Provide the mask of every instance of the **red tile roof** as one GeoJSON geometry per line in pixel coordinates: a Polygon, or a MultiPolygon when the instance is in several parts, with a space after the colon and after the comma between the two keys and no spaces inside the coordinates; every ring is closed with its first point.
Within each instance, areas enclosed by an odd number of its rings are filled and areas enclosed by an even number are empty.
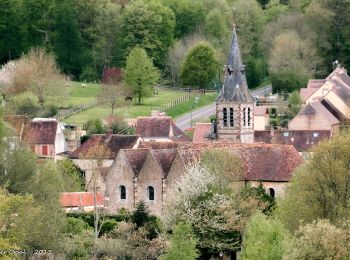
{"type": "Polygon", "coordinates": [[[141,136],[143,138],[149,138],[164,137],[168,138],[170,136],[171,118],[169,117],[139,117],[138,119],[137,117],[136,128],[136,134],[141,136]]]}
{"type": "Polygon", "coordinates": [[[209,142],[208,138],[205,137],[207,133],[209,133],[210,130],[212,125],[211,123],[197,123],[195,127],[193,139],[193,143],[204,143],[209,142]]]}
{"type": "Polygon", "coordinates": [[[120,149],[130,149],[134,147],[137,142],[139,137],[137,136],[118,135],[112,134],[106,134],[102,135],[93,135],[79,147],[69,156],[72,158],[79,158],[83,156],[88,153],[90,149],[91,149],[97,145],[101,145],[103,144],[109,149],[110,153],[106,159],[111,158],[115,158],[120,149]]]}
{"type": "Polygon", "coordinates": [[[138,175],[142,167],[145,160],[146,160],[147,156],[150,152],[149,149],[125,149],[123,151],[127,160],[135,175],[136,176],[138,175]]]}
{"type": "Polygon", "coordinates": [[[33,121],[28,125],[24,128],[21,139],[24,142],[28,144],[50,144],[54,145],[55,143],[56,133],[58,125],[57,121],[50,120],[48,121],[33,121]]]}
{"type": "Polygon", "coordinates": [[[151,153],[162,170],[165,177],[168,174],[172,166],[172,165],[177,153],[177,150],[175,149],[163,149],[159,150],[152,150],[151,153]]]}
{"type": "Polygon", "coordinates": [[[167,149],[176,148],[178,147],[178,143],[176,142],[140,142],[138,148],[157,149],[167,149]]]}
{"type": "MultiPolygon", "coordinates": [[[[77,207],[94,206],[94,194],[91,192],[66,192],[60,194],[60,201],[61,207],[77,207]]],[[[104,200],[103,196],[99,193],[97,193],[96,196],[97,205],[104,205],[104,200]]]]}

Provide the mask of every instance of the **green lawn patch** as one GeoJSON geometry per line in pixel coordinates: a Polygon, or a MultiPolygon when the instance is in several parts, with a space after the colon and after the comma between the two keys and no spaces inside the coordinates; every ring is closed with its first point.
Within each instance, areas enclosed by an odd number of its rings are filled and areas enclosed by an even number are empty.
{"type": "Polygon", "coordinates": [[[199,98],[198,104],[195,104],[195,99],[194,97],[185,102],[178,105],[168,110],[167,113],[170,116],[174,118],[178,117],[182,115],[191,111],[191,105],[193,110],[195,110],[199,108],[200,107],[208,105],[212,103],[216,100],[217,94],[218,93],[210,93],[205,95],[201,95],[199,98]]]}

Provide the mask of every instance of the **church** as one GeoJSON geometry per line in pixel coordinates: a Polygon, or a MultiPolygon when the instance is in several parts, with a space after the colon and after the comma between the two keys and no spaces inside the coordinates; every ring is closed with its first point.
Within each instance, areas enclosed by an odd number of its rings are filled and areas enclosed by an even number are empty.
{"type": "Polygon", "coordinates": [[[236,31],[234,27],[231,46],[227,65],[225,65],[225,74],[224,83],[216,103],[216,127],[214,127],[214,136],[219,140],[225,140],[237,143],[254,143],[254,107],[255,101],[249,91],[245,73],[245,67],[243,64],[240,52],[236,31]]]}

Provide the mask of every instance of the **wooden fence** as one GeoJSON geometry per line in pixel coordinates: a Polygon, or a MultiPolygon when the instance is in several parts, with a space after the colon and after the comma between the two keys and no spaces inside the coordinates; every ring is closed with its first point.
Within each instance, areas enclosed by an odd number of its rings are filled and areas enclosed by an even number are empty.
{"type": "Polygon", "coordinates": [[[192,89],[192,91],[187,94],[186,94],[163,106],[155,107],[155,110],[157,110],[161,112],[165,112],[174,107],[189,100],[194,97],[199,95],[203,95],[204,93],[204,91],[203,90],[199,90],[193,91],[192,89]]]}

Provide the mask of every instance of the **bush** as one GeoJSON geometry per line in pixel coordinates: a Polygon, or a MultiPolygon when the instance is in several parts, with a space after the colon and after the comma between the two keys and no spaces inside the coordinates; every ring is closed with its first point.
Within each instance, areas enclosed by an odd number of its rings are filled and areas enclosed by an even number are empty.
{"type": "Polygon", "coordinates": [[[84,125],[84,130],[88,131],[87,132],[87,135],[90,136],[94,134],[103,134],[107,131],[106,130],[103,125],[101,120],[99,119],[90,119],[92,120],[88,120],[84,125]]]}
{"type": "Polygon", "coordinates": [[[58,108],[57,107],[53,105],[51,105],[47,106],[41,113],[41,116],[44,117],[51,117],[55,116],[58,112],[58,108]]]}
{"type": "Polygon", "coordinates": [[[24,92],[22,93],[11,97],[6,107],[9,113],[13,113],[18,115],[22,115],[26,114],[31,117],[36,117],[38,113],[40,108],[39,104],[38,99],[32,92],[24,92]]]}
{"type": "Polygon", "coordinates": [[[100,234],[98,235],[102,236],[111,232],[117,225],[117,221],[114,219],[108,219],[104,221],[103,222],[100,230],[100,234]]]}

